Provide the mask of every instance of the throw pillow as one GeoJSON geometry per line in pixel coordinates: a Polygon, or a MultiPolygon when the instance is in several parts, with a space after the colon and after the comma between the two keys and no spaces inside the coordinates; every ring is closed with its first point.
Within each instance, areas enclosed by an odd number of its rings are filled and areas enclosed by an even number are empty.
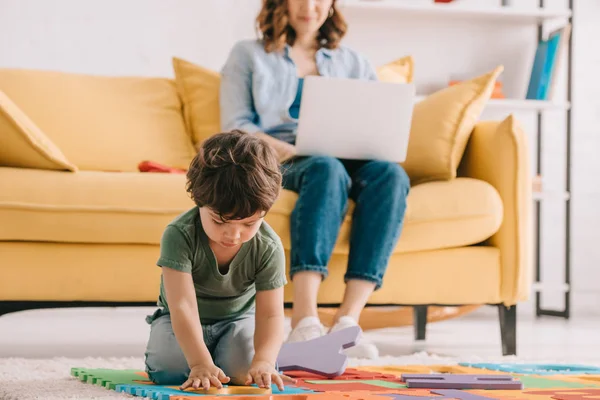
{"type": "Polygon", "coordinates": [[[196,148],[206,139],[216,133],[220,132],[220,112],[219,99],[220,77],[219,73],[202,67],[179,58],[173,58],[172,62],[174,67],[176,86],[183,103],[183,109],[186,127],[196,148]]]}
{"type": "Polygon", "coordinates": [[[404,83],[413,83],[414,65],[414,61],[411,56],[407,56],[378,67],[376,71],[379,80],[383,82],[404,83]]]}
{"type": "Polygon", "coordinates": [[[0,166],[23,168],[29,168],[55,170],[77,171],[77,167],[68,161],[61,151],[42,131],[4,92],[0,90],[0,130],[2,134],[0,140],[0,166]]]}
{"type": "Polygon", "coordinates": [[[503,66],[499,66],[492,71],[481,76],[441,90],[430,95],[415,105],[413,115],[407,157],[402,165],[409,176],[413,185],[436,180],[447,180],[455,178],[457,169],[472,131],[493,91],[496,79],[503,70],[503,66]]]}

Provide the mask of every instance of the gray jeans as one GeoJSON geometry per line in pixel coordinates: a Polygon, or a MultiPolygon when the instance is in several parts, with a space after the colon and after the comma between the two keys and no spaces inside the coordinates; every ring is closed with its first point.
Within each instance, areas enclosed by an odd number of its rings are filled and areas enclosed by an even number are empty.
{"type": "MultiPolygon", "coordinates": [[[[255,312],[252,310],[238,317],[221,321],[208,325],[202,324],[204,341],[216,365],[223,370],[226,375],[230,377],[232,384],[243,385],[254,354],[254,344],[255,312]]],[[[173,331],[170,314],[163,314],[149,320],[152,325],[145,355],[146,371],[149,377],[156,385],[181,385],[187,380],[190,369],[173,331]]]]}

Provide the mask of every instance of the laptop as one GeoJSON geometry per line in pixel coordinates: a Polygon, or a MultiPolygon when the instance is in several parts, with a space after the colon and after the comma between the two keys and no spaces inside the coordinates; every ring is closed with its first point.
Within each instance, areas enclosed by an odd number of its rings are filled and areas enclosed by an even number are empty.
{"type": "Polygon", "coordinates": [[[297,155],[325,155],[343,159],[376,160],[399,162],[405,162],[415,99],[415,84],[401,84],[345,78],[336,78],[317,76],[306,76],[304,83],[300,107],[296,141],[297,155]]]}

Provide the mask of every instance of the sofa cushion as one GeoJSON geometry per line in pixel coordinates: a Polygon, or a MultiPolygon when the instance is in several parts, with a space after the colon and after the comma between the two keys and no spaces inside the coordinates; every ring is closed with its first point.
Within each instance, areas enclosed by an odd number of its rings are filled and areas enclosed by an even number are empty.
{"type": "MultiPolygon", "coordinates": [[[[76,173],[10,168],[0,168],[0,236],[0,240],[16,240],[97,243],[126,243],[159,244],[163,229],[176,216],[194,206],[185,189],[185,175],[152,173],[109,173],[86,171],[76,173]]],[[[456,247],[478,243],[488,238],[498,230],[502,219],[502,203],[495,189],[485,182],[467,178],[459,178],[449,182],[434,182],[413,187],[409,196],[404,229],[395,253],[456,247]]],[[[290,249],[289,219],[297,197],[296,193],[284,190],[266,219],[281,237],[286,249],[290,249]]],[[[347,254],[351,222],[352,205],[342,226],[335,254],[347,254]]]]}
{"type": "Polygon", "coordinates": [[[9,166],[13,167],[76,171],[77,167],[69,162],[60,150],[25,114],[4,92],[0,90],[0,166],[9,166]]]}
{"type": "Polygon", "coordinates": [[[0,69],[0,88],[56,145],[70,162],[83,170],[136,171],[138,163],[145,160],[155,161],[172,167],[187,168],[194,154],[194,149],[186,131],[179,98],[174,81],[162,78],[96,76],[68,73],[17,69],[0,69]]]}
{"type": "Polygon", "coordinates": [[[97,243],[133,243],[158,244],[164,228],[176,216],[194,205],[185,190],[185,174],[144,173],[126,173],[83,171],[75,173],[9,168],[0,168],[0,220],[5,222],[0,225],[0,240],[16,240],[97,243]]]}
{"type": "MultiPolygon", "coordinates": [[[[458,247],[479,243],[487,239],[499,230],[503,217],[503,206],[499,195],[493,187],[484,181],[467,178],[459,178],[449,181],[432,182],[412,187],[407,200],[407,207],[401,237],[393,253],[400,253],[458,247]]],[[[289,232],[290,226],[289,218],[298,196],[295,192],[285,191],[274,206],[266,219],[277,232],[289,232]]],[[[352,217],[354,205],[350,200],[349,209],[340,231],[334,254],[348,254],[352,217]]],[[[285,248],[290,249],[290,234],[284,234],[282,240],[285,248]]]]}

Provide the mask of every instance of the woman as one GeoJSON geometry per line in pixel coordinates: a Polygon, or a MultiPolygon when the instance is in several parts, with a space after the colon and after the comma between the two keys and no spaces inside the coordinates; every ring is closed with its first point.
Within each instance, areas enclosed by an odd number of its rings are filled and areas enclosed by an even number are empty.
{"type": "MultiPolygon", "coordinates": [[[[376,73],[366,58],[339,44],[348,27],[333,0],[265,0],[257,20],[262,39],[238,42],[233,48],[223,68],[220,94],[222,130],[240,129],[259,135],[276,149],[284,166],[284,187],[300,194],[291,218],[291,258],[290,277],[294,285],[292,330],[288,338],[290,342],[313,339],[326,333],[317,313],[317,294],[321,282],[327,275],[327,268],[350,198],[356,202],[353,218],[348,267],[345,276],[346,288],[342,303],[334,319],[333,331],[356,325],[371,293],[379,288],[391,254],[400,235],[410,184],[407,175],[398,164],[379,161],[342,160],[323,156],[295,157],[295,134],[304,77],[310,75],[376,80],[376,73]]],[[[345,353],[351,356],[370,358],[378,357],[378,348],[362,339],[345,353]]]]}

